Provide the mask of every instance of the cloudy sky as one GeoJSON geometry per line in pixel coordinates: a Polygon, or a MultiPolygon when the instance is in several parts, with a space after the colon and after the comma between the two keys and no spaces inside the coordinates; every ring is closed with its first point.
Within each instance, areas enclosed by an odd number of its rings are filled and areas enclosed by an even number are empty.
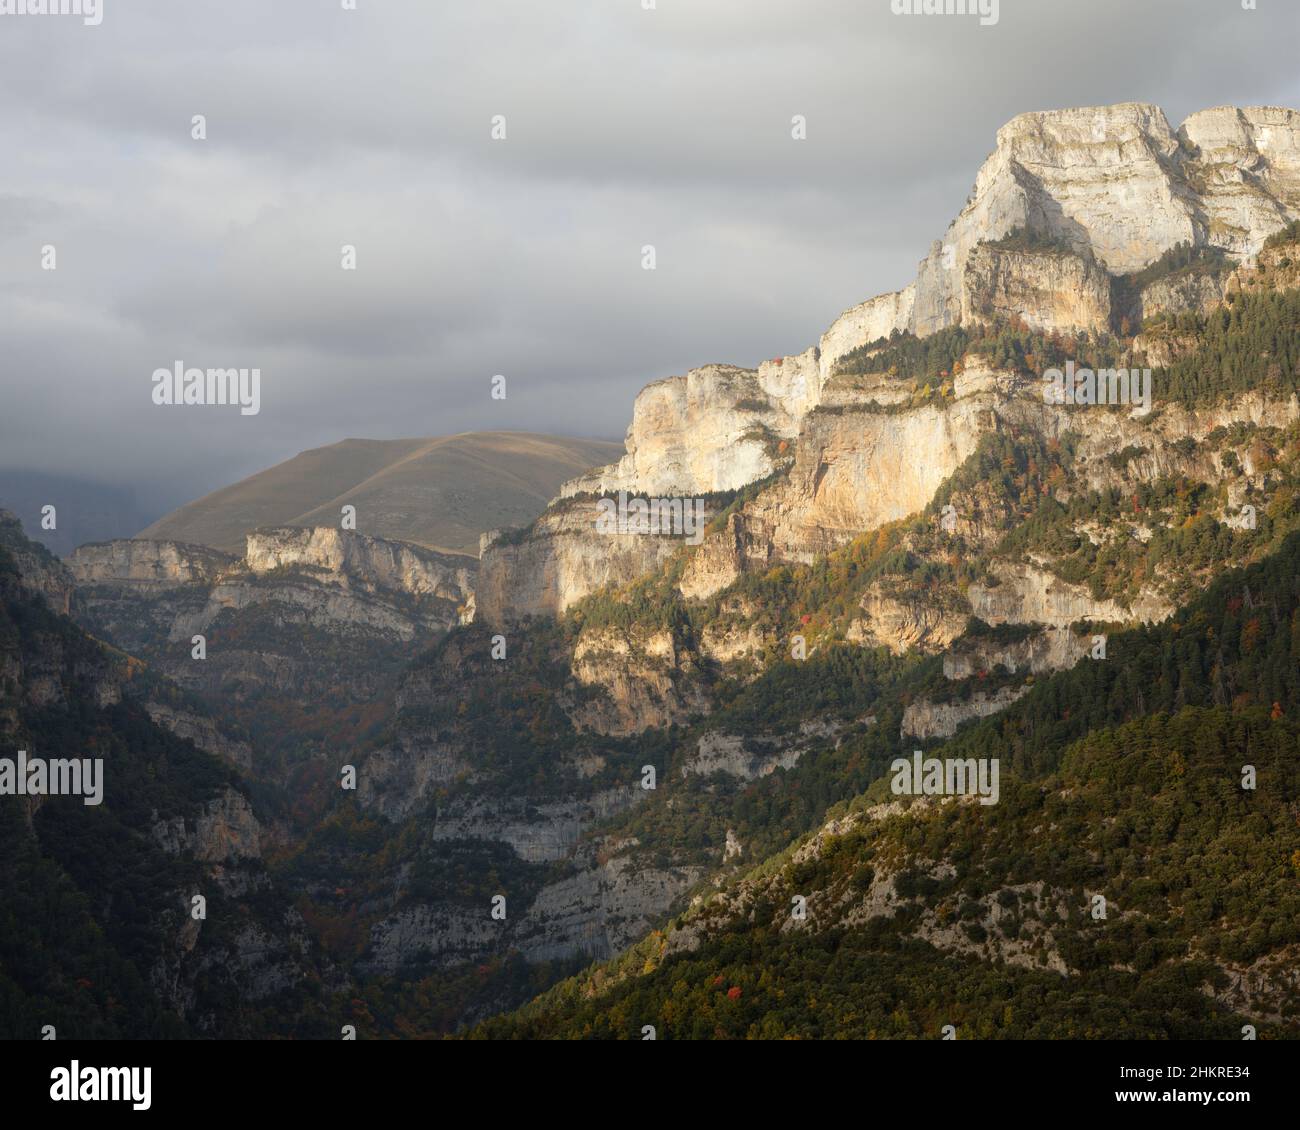
{"type": "Polygon", "coordinates": [[[659,0],[651,11],[638,0],[358,0],[353,12],[336,0],[106,0],[101,27],[70,17],[0,16],[0,290],[0,467],[73,475],[131,488],[157,512],[304,450],[350,436],[388,438],[508,427],[619,439],[642,384],[712,360],[746,364],[808,347],[843,308],[911,281],[917,261],[961,206],[999,126],[1020,111],[1140,100],[1160,104],[1175,125],[1194,110],[1226,103],[1300,105],[1300,3],[1290,0],[1125,0],[1002,0],[996,27],[963,17],[894,16],[888,0],[659,0]],[[261,368],[262,412],[154,406],[151,373],[177,362],[261,368]],[[356,245],[358,270],[340,270],[341,245],[356,245]],[[807,116],[807,141],[790,138],[793,114],[807,116]],[[642,245],[657,247],[657,271],[641,270],[642,245]],[[491,399],[492,375],[507,375],[507,399],[491,399]],[[57,271],[41,270],[43,246],[57,248],[57,271]],[[507,140],[491,139],[492,116],[505,115],[507,140]],[[207,117],[207,140],[191,138],[193,115],[207,117]]]}

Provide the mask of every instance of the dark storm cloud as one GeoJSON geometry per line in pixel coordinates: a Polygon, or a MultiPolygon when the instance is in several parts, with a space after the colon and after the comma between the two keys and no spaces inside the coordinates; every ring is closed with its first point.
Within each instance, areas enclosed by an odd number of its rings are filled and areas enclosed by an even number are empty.
{"type": "Polygon", "coordinates": [[[961,205],[999,125],[1023,110],[1141,100],[1161,104],[1174,122],[1212,104],[1299,104],[1293,60],[1300,6],[1265,0],[1252,12],[1235,0],[1147,0],[1143,3],[1002,0],[996,27],[959,17],[893,17],[887,0],[662,0],[649,12],[636,0],[360,0],[354,13],[332,0],[108,0],[101,28],[60,17],[0,17],[0,139],[8,178],[0,188],[0,337],[5,347],[0,464],[138,484],[142,498],[169,505],[289,455],[348,435],[397,436],[510,426],[609,437],[623,433],[634,393],[647,381],[711,360],[744,363],[808,347],[842,308],[910,281],[917,262],[961,205]],[[259,366],[264,376],[262,414],[153,406],[150,373],[179,359],[200,366],[259,366]],[[59,271],[39,271],[40,246],[58,246],[59,271]],[[342,244],[358,247],[359,270],[338,269],[342,244]],[[507,116],[508,141],[489,140],[491,115],[507,116]],[[208,141],[190,140],[191,115],[207,115],[208,141]],[[790,140],[791,115],[807,116],[808,141],[790,140]],[[659,270],[640,270],[640,247],[657,246],[659,270]],[[507,401],[489,398],[494,373],[509,378],[507,401]]]}

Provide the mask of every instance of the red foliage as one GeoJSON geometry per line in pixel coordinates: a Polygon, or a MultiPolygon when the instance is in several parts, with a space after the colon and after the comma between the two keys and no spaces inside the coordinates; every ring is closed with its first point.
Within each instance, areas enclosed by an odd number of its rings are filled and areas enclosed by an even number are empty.
{"type": "Polygon", "coordinates": [[[741,988],[737,986],[733,986],[728,991],[727,995],[730,1000],[736,1000],[740,999],[742,992],[741,988]]]}

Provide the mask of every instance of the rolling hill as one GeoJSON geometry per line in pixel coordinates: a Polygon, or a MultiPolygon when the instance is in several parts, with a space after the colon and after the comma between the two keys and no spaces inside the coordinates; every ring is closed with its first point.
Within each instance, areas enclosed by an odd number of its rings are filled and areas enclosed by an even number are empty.
{"type": "Polygon", "coordinates": [[[564,480],[617,457],[622,446],[608,442],[512,432],[480,432],[441,437],[392,440],[349,439],[301,453],[288,460],[185,505],[139,532],[138,538],[192,543],[242,553],[245,534],[258,527],[337,525],[342,505],[356,506],[359,531],[370,535],[411,542],[436,550],[477,556],[479,533],[498,527],[526,524],[543,510],[564,480]]]}

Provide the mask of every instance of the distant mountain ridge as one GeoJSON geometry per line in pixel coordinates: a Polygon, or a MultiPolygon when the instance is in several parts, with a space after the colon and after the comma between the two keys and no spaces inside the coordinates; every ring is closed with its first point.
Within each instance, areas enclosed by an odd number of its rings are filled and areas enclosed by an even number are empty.
{"type": "Polygon", "coordinates": [[[622,445],[604,441],[500,431],[393,440],[348,439],[308,451],[183,506],[139,532],[137,538],[199,545],[242,554],[247,534],[257,528],[338,526],[342,505],[356,506],[358,531],[371,536],[410,542],[442,552],[477,555],[481,531],[528,523],[545,508],[563,481],[618,456],[622,445]]]}

